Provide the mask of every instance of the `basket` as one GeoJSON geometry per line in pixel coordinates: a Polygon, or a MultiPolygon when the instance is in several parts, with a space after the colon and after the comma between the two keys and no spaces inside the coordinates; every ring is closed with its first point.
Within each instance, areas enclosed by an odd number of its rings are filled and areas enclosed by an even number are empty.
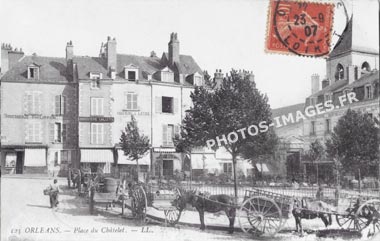
{"type": "Polygon", "coordinates": [[[44,195],[49,195],[50,194],[50,190],[48,189],[44,189],[43,192],[44,195]]]}

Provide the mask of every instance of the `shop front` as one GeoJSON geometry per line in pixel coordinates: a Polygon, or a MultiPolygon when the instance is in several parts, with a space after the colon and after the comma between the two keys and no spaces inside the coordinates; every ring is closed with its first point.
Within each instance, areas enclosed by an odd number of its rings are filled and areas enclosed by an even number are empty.
{"type": "Polygon", "coordinates": [[[3,169],[3,173],[8,174],[14,174],[37,173],[47,173],[47,158],[46,160],[47,146],[36,146],[32,147],[24,146],[2,146],[1,156],[3,169]]]}
{"type": "Polygon", "coordinates": [[[91,173],[101,172],[105,174],[110,174],[111,172],[111,166],[114,162],[114,158],[113,149],[81,149],[80,152],[80,161],[81,167],[91,171],[91,173]]]}
{"type": "Polygon", "coordinates": [[[152,174],[154,177],[161,178],[169,179],[174,178],[174,176],[180,173],[182,173],[182,153],[177,153],[174,148],[153,148],[152,158],[154,167],[152,169],[152,174]]]}
{"type": "Polygon", "coordinates": [[[135,176],[136,178],[138,175],[138,180],[144,182],[145,182],[146,179],[148,175],[150,168],[150,152],[148,151],[145,156],[144,156],[138,160],[139,168],[139,172],[137,175],[137,162],[134,160],[132,160],[126,156],[124,154],[123,150],[119,149],[117,151],[117,163],[116,176],[126,180],[133,180],[135,176]]]}

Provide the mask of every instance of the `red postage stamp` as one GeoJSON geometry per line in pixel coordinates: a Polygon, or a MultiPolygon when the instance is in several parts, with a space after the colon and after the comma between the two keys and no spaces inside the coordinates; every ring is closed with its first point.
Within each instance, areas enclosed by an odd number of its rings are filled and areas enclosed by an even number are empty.
{"type": "Polygon", "coordinates": [[[311,56],[315,57],[328,56],[330,49],[330,43],[333,24],[334,4],[332,3],[322,3],[291,0],[270,0],[266,41],[266,51],[271,52],[287,54],[294,54],[304,56],[311,56]]]}

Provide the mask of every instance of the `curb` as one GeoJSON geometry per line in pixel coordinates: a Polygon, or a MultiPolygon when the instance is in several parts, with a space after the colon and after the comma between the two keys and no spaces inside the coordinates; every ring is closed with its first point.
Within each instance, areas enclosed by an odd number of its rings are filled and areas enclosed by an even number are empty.
{"type": "Polygon", "coordinates": [[[33,176],[20,174],[14,175],[10,175],[6,174],[8,175],[3,175],[2,174],[1,179],[33,179],[50,180],[56,179],[59,180],[67,180],[67,178],[65,177],[57,177],[41,176],[35,175],[37,176],[31,175],[33,176]]]}

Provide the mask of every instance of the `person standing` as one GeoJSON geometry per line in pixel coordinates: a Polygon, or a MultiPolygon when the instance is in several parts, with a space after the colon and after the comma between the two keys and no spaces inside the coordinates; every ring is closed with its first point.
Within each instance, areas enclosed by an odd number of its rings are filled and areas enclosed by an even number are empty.
{"type": "Polygon", "coordinates": [[[50,184],[49,190],[50,190],[49,194],[50,202],[50,207],[52,208],[57,207],[59,202],[58,201],[58,194],[60,191],[58,184],[58,183],[57,179],[54,179],[53,184],[50,184]]]}

